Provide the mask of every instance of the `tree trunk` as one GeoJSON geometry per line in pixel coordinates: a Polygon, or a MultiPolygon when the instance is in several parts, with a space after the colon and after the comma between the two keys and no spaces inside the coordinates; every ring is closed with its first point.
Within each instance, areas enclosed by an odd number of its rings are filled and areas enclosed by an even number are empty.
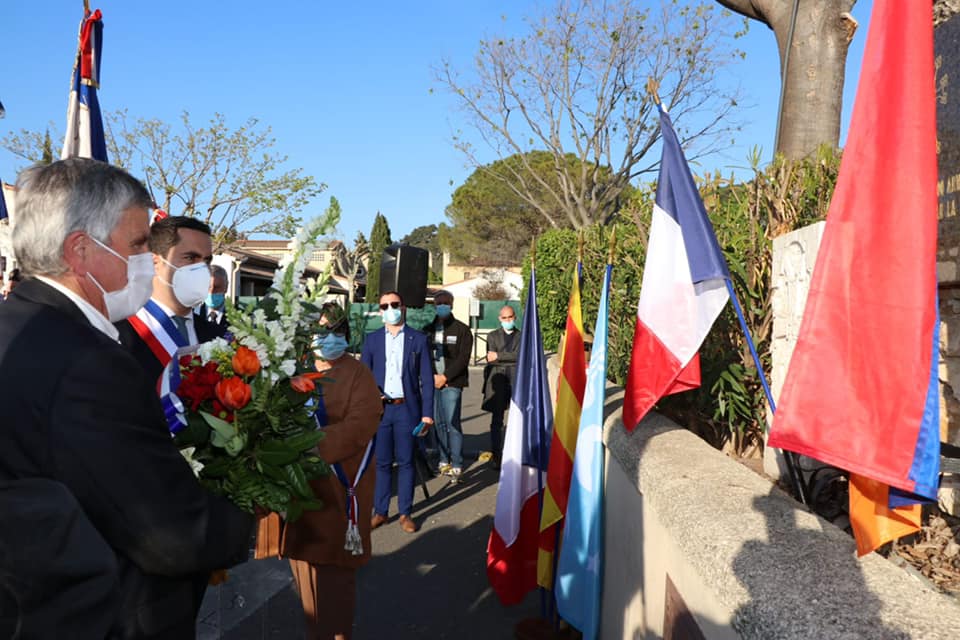
{"type": "Polygon", "coordinates": [[[857,0],[716,0],[722,5],[736,12],[765,24],[772,29],[777,41],[781,65],[781,75],[784,79],[782,107],[777,147],[775,151],[791,159],[798,159],[814,153],[822,143],[838,147],[845,65],[849,44],[858,25],[849,12],[857,0]],[[795,1],[799,5],[791,42],[791,21],[795,1]]]}

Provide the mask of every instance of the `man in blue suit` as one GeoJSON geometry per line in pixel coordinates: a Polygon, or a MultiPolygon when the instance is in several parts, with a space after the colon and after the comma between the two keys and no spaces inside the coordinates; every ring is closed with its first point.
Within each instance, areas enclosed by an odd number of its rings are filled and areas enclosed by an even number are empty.
{"type": "Polygon", "coordinates": [[[381,391],[384,404],[384,413],[377,433],[375,451],[377,471],[374,507],[371,527],[375,529],[386,522],[391,494],[392,465],[395,460],[398,465],[398,505],[400,526],[405,532],[414,533],[418,527],[411,518],[414,487],[414,460],[415,436],[413,431],[420,423],[424,424],[417,435],[422,436],[433,425],[434,382],[426,334],[405,326],[404,317],[406,308],[399,293],[391,291],[382,294],[379,301],[385,327],[369,334],[364,343],[361,360],[372,372],[381,391]]]}

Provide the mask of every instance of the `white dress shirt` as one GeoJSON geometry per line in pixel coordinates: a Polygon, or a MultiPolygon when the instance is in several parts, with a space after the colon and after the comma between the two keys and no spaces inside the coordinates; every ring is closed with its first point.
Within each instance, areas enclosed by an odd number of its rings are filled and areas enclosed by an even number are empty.
{"type": "Polygon", "coordinates": [[[383,393],[390,398],[404,398],[404,393],[402,383],[402,371],[404,344],[404,331],[403,326],[395,336],[385,327],[385,368],[383,393]]]}

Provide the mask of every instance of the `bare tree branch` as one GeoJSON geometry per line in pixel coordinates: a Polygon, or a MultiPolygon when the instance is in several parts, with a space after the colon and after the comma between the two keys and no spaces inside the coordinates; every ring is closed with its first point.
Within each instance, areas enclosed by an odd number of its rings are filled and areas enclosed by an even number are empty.
{"type": "MultiPolygon", "coordinates": [[[[513,38],[487,38],[481,44],[468,80],[445,61],[436,72],[436,79],[456,96],[476,139],[502,159],[515,156],[519,162],[497,163],[498,179],[553,226],[583,227],[611,217],[621,194],[631,180],[654,165],[641,162],[659,138],[656,109],[643,88],[650,76],[660,83],[675,124],[698,154],[710,152],[736,128],[729,119],[737,94],[718,88],[717,70],[741,53],[729,45],[733,22],[711,3],[685,7],[670,3],[657,12],[637,8],[632,0],[559,0],[551,11],[538,19],[529,21],[525,36],[513,38]],[[553,177],[532,168],[530,151],[545,150],[553,156],[553,177]],[[684,128],[688,120],[696,125],[689,131],[684,128]]],[[[472,165],[489,172],[494,165],[482,162],[470,139],[459,134],[454,142],[472,165]]]]}

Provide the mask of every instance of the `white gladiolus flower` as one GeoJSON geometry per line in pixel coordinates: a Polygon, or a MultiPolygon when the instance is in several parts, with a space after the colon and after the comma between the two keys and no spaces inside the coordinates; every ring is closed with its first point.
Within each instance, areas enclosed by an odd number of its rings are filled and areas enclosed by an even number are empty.
{"type": "Polygon", "coordinates": [[[203,463],[198,461],[193,458],[193,454],[195,453],[195,447],[188,447],[180,450],[180,453],[189,464],[196,477],[199,477],[200,473],[204,467],[203,463]]]}
{"type": "Polygon", "coordinates": [[[205,364],[215,359],[218,354],[230,353],[231,349],[228,342],[222,338],[217,338],[213,340],[199,345],[198,353],[203,363],[205,364]]]}

